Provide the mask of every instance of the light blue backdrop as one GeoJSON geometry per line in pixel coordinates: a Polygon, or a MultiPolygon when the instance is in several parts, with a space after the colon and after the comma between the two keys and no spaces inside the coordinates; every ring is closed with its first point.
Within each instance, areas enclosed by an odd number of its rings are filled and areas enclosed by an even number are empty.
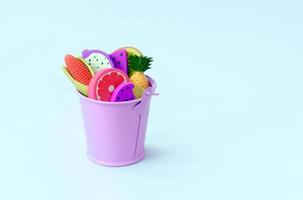
{"type": "Polygon", "coordinates": [[[1,87],[0,114],[0,199],[52,200],[57,199],[93,199],[116,200],[187,199],[236,200],[303,199],[303,163],[302,159],[303,147],[303,97],[302,92],[303,76],[303,23],[303,4],[299,1],[230,1],[144,1],[74,1],[57,1],[44,2],[36,1],[0,1],[0,8],[0,83],[1,87]],[[155,61],[149,73],[158,83],[159,97],[153,97],[146,144],[147,150],[145,160],[133,166],[122,168],[108,168],[95,165],[86,158],[86,149],[78,99],[71,85],[61,71],[60,66],[66,53],[79,54],[83,48],[99,48],[109,52],[123,45],[133,45],[142,50],[146,55],[153,56],[155,61]]]}

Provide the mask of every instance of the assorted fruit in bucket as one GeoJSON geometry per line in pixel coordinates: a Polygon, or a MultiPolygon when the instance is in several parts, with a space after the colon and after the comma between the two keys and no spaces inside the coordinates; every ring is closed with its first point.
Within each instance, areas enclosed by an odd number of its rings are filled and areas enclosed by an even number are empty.
{"type": "Polygon", "coordinates": [[[129,101],[141,98],[145,89],[149,87],[149,82],[144,72],[149,69],[152,62],[153,61],[151,57],[144,56],[139,50],[133,47],[125,47],[115,50],[113,53],[109,54],[97,49],[92,50],[86,49],[82,51],[82,57],[75,57],[71,55],[65,55],[65,66],[63,66],[63,71],[75,86],[80,93],[89,98],[99,101],[105,101],[116,102],[129,101]]]}

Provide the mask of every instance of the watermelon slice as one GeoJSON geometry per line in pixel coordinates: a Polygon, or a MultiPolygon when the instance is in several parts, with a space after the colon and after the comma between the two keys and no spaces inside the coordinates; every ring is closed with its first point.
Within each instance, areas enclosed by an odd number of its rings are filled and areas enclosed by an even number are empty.
{"type": "Polygon", "coordinates": [[[109,56],[111,59],[114,65],[114,69],[115,68],[122,70],[125,73],[127,74],[128,73],[127,68],[128,70],[127,53],[125,49],[119,49],[115,51],[111,54],[109,56]]]}
{"type": "Polygon", "coordinates": [[[106,68],[96,73],[94,77],[91,80],[89,84],[88,91],[88,97],[96,100],[105,101],[110,101],[111,99],[112,94],[117,87],[121,84],[127,82],[129,82],[129,79],[127,75],[122,71],[118,69],[110,68],[106,68]]]}
{"type": "Polygon", "coordinates": [[[128,101],[136,99],[135,96],[133,92],[134,84],[130,82],[126,82],[121,84],[116,88],[111,97],[111,101],[114,102],[119,102],[128,101]]]}

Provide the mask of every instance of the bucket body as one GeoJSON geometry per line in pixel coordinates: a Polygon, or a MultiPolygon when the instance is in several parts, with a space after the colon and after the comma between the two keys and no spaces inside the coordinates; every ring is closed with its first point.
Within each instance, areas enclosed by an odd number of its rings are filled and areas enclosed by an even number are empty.
{"type": "Polygon", "coordinates": [[[143,159],[144,155],[144,145],[151,97],[155,90],[156,84],[153,79],[149,78],[150,87],[145,90],[141,99],[137,99],[132,101],[120,102],[103,102],[90,99],[78,93],[79,94],[83,120],[86,135],[87,147],[87,154],[90,159],[99,164],[110,166],[123,166],[135,163],[143,159]]]}

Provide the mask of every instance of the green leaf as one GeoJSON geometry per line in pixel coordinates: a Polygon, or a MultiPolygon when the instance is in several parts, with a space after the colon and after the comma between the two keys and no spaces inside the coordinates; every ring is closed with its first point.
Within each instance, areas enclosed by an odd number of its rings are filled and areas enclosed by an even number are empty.
{"type": "Polygon", "coordinates": [[[149,69],[150,69],[150,66],[153,61],[152,57],[143,56],[131,55],[129,56],[128,57],[129,74],[130,76],[136,71],[140,72],[144,72],[149,69]]]}

